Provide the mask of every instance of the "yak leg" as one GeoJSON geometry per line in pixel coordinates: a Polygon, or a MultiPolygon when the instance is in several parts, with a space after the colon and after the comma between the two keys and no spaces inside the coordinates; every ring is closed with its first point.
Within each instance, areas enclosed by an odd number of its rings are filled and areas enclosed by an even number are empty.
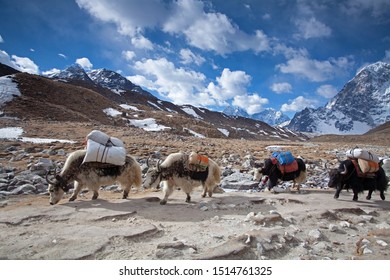
{"type": "Polygon", "coordinates": [[[77,197],[82,188],[82,184],[78,183],[80,182],[75,181],[74,186],[74,190],[72,195],[69,199],[69,201],[74,201],[77,197]]]}
{"type": "Polygon", "coordinates": [[[169,181],[164,181],[163,184],[163,189],[164,197],[160,202],[161,205],[165,205],[167,203],[168,197],[172,194],[174,190],[174,186],[173,182],[169,181]]]}
{"type": "Polygon", "coordinates": [[[334,196],[335,199],[338,199],[339,197],[339,195],[341,191],[343,186],[340,184],[337,186],[336,192],[334,196]]]}
{"type": "Polygon", "coordinates": [[[370,188],[366,197],[367,200],[370,200],[372,196],[373,190],[374,189],[370,188]]]}
{"type": "Polygon", "coordinates": [[[97,199],[99,195],[97,190],[94,190],[93,193],[92,200],[96,200],[97,199]]]}
{"type": "Polygon", "coordinates": [[[382,189],[380,192],[380,197],[382,200],[386,200],[385,199],[384,191],[382,189]]]}
{"type": "Polygon", "coordinates": [[[208,194],[209,197],[212,197],[214,189],[214,186],[207,186],[208,194]]]}
{"type": "Polygon", "coordinates": [[[213,191],[213,187],[206,184],[202,183],[203,189],[202,197],[206,197],[206,192],[210,198],[211,196],[212,198],[213,191]]]}
{"type": "Polygon", "coordinates": [[[130,186],[129,185],[125,185],[127,186],[123,188],[123,194],[122,199],[126,199],[128,196],[130,190],[130,186]]]}
{"type": "Polygon", "coordinates": [[[205,196],[206,198],[207,186],[208,185],[206,185],[202,182],[203,191],[201,196],[204,198],[205,196]]]}
{"type": "Polygon", "coordinates": [[[186,193],[187,197],[186,195],[186,200],[184,201],[188,203],[191,202],[191,197],[189,193],[186,193]]]}
{"type": "Polygon", "coordinates": [[[354,189],[353,190],[353,201],[358,201],[358,190],[354,189]]]}
{"type": "Polygon", "coordinates": [[[295,189],[296,188],[298,193],[300,193],[300,184],[298,183],[294,180],[293,181],[293,189],[295,189]]]}

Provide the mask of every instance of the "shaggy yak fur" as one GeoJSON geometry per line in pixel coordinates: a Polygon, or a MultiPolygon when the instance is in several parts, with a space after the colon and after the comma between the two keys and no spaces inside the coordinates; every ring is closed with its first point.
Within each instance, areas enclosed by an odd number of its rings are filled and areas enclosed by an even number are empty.
{"type": "Polygon", "coordinates": [[[163,182],[163,189],[164,197],[159,204],[163,205],[167,203],[168,198],[174,190],[174,186],[179,187],[187,194],[186,202],[191,202],[191,197],[190,195],[194,187],[203,186],[203,191],[202,196],[205,197],[207,192],[210,198],[211,197],[214,189],[220,182],[220,177],[221,175],[219,166],[213,160],[209,159],[209,165],[205,171],[193,171],[188,168],[188,155],[181,153],[172,153],[160,165],[158,162],[157,167],[150,167],[147,172],[145,177],[144,184],[144,188],[158,188],[160,183],[163,182]]]}
{"type": "Polygon", "coordinates": [[[92,199],[98,199],[98,191],[101,186],[119,183],[123,189],[123,199],[127,198],[131,187],[134,186],[138,188],[142,183],[142,175],[140,166],[136,160],[130,156],[126,156],[126,160],[124,166],[118,166],[109,164],[94,162],[90,162],[82,163],[87,150],[77,150],[68,156],[61,172],[55,175],[54,179],[49,179],[48,176],[46,178],[49,184],[48,190],[50,195],[50,204],[55,204],[60,201],[64,193],[69,190],[69,184],[74,181],[74,192],[68,201],[74,201],[83,187],[86,187],[94,193],[92,199]]]}
{"type": "Polygon", "coordinates": [[[365,198],[370,201],[373,191],[379,191],[381,199],[385,200],[384,192],[388,189],[388,183],[386,175],[384,169],[380,166],[378,171],[365,177],[359,176],[356,170],[356,168],[352,160],[345,160],[340,163],[339,168],[331,169],[329,172],[329,178],[328,187],[336,188],[336,192],[334,198],[339,198],[339,195],[342,189],[347,189],[351,188],[353,191],[353,201],[358,201],[358,194],[363,192],[364,190],[368,190],[368,194],[365,198]]]}
{"type": "Polygon", "coordinates": [[[304,162],[301,158],[295,158],[298,164],[298,170],[292,172],[282,173],[277,164],[273,163],[272,159],[266,159],[259,169],[256,169],[254,176],[255,180],[260,180],[262,175],[268,176],[268,189],[270,190],[278,184],[278,180],[285,181],[293,181],[293,188],[296,187],[299,193],[300,189],[300,184],[306,180],[307,175],[306,170],[306,166],[304,162]]]}

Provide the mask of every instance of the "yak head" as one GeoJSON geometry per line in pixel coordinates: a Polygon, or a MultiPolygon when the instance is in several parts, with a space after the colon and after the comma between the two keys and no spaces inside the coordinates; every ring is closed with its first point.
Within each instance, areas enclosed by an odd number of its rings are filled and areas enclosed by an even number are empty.
{"type": "Polygon", "coordinates": [[[344,162],[340,162],[340,164],[338,168],[329,169],[328,174],[329,174],[329,178],[328,187],[333,188],[337,188],[343,181],[348,173],[348,171],[347,164],[344,162]]]}
{"type": "Polygon", "coordinates": [[[147,163],[148,169],[145,175],[145,178],[143,182],[143,187],[147,189],[150,188],[158,188],[159,185],[161,181],[161,176],[160,159],[157,163],[157,166],[155,167],[151,167],[149,164],[149,160],[147,160],[147,163]]]}
{"type": "Polygon", "coordinates": [[[50,197],[50,204],[52,205],[56,204],[60,201],[63,196],[63,194],[69,190],[69,188],[67,182],[60,175],[56,174],[55,173],[54,179],[49,179],[49,171],[46,176],[46,180],[48,183],[48,190],[50,197]]]}
{"type": "Polygon", "coordinates": [[[259,172],[260,173],[264,175],[271,175],[273,168],[275,168],[275,164],[273,163],[271,159],[266,159],[263,164],[260,165],[259,172]]]}

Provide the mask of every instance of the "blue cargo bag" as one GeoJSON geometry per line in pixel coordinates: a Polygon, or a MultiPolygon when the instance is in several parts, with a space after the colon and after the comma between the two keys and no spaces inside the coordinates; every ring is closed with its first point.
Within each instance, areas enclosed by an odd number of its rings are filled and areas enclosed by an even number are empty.
{"type": "Polygon", "coordinates": [[[272,153],[272,157],[275,157],[278,161],[280,165],[287,165],[293,163],[295,159],[291,152],[290,151],[287,151],[283,152],[276,152],[272,153]]]}

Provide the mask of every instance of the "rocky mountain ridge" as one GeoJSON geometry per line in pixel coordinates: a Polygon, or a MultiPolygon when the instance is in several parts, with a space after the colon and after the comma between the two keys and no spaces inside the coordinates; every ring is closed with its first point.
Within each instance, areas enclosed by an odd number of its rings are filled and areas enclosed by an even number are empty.
{"type": "Polygon", "coordinates": [[[250,115],[243,110],[237,107],[227,106],[223,111],[223,113],[228,115],[231,116],[238,116],[262,121],[272,126],[281,125],[289,122],[290,118],[286,115],[281,112],[276,110],[272,108],[269,108],[265,109],[259,113],[254,114],[250,115]]]}
{"type": "MultiPolygon", "coordinates": [[[[20,97],[15,97],[9,102],[0,105],[5,116],[16,117],[22,119],[41,119],[57,121],[82,121],[121,126],[136,126],[149,131],[158,131],[162,130],[177,135],[191,135],[199,137],[213,137],[226,139],[297,140],[305,140],[307,136],[285,129],[272,127],[263,122],[243,117],[231,117],[219,112],[215,112],[204,108],[198,108],[190,105],[178,106],[172,103],[164,101],[144,92],[138,87],[129,88],[121,87],[121,82],[112,82],[109,78],[93,73],[89,77],[81,67],[69,67],[64,73],[60,73],[56,76],[46,77],[24,73],[17,73],[11,76],[3,76],[0,72],[1,79],[8,79],[10,83],[16,84],[21,93],[20,97]],[[113,89],[109,85],[117,86],[113,89]]],[[[109,71],[103,71],[113,77],[120,77],[109,71]]]]}
{"type": "Polygon", "coordinates": [[[362,134],[390,120],[390,64],[382,62],[378,62],[367,66],[360,70],[354,78],[350,80],[336,96],[323,107],[315,109],[307,108],[295,115],[288,126],[289,129],[297,131],[321,134],[362,134]]]}

